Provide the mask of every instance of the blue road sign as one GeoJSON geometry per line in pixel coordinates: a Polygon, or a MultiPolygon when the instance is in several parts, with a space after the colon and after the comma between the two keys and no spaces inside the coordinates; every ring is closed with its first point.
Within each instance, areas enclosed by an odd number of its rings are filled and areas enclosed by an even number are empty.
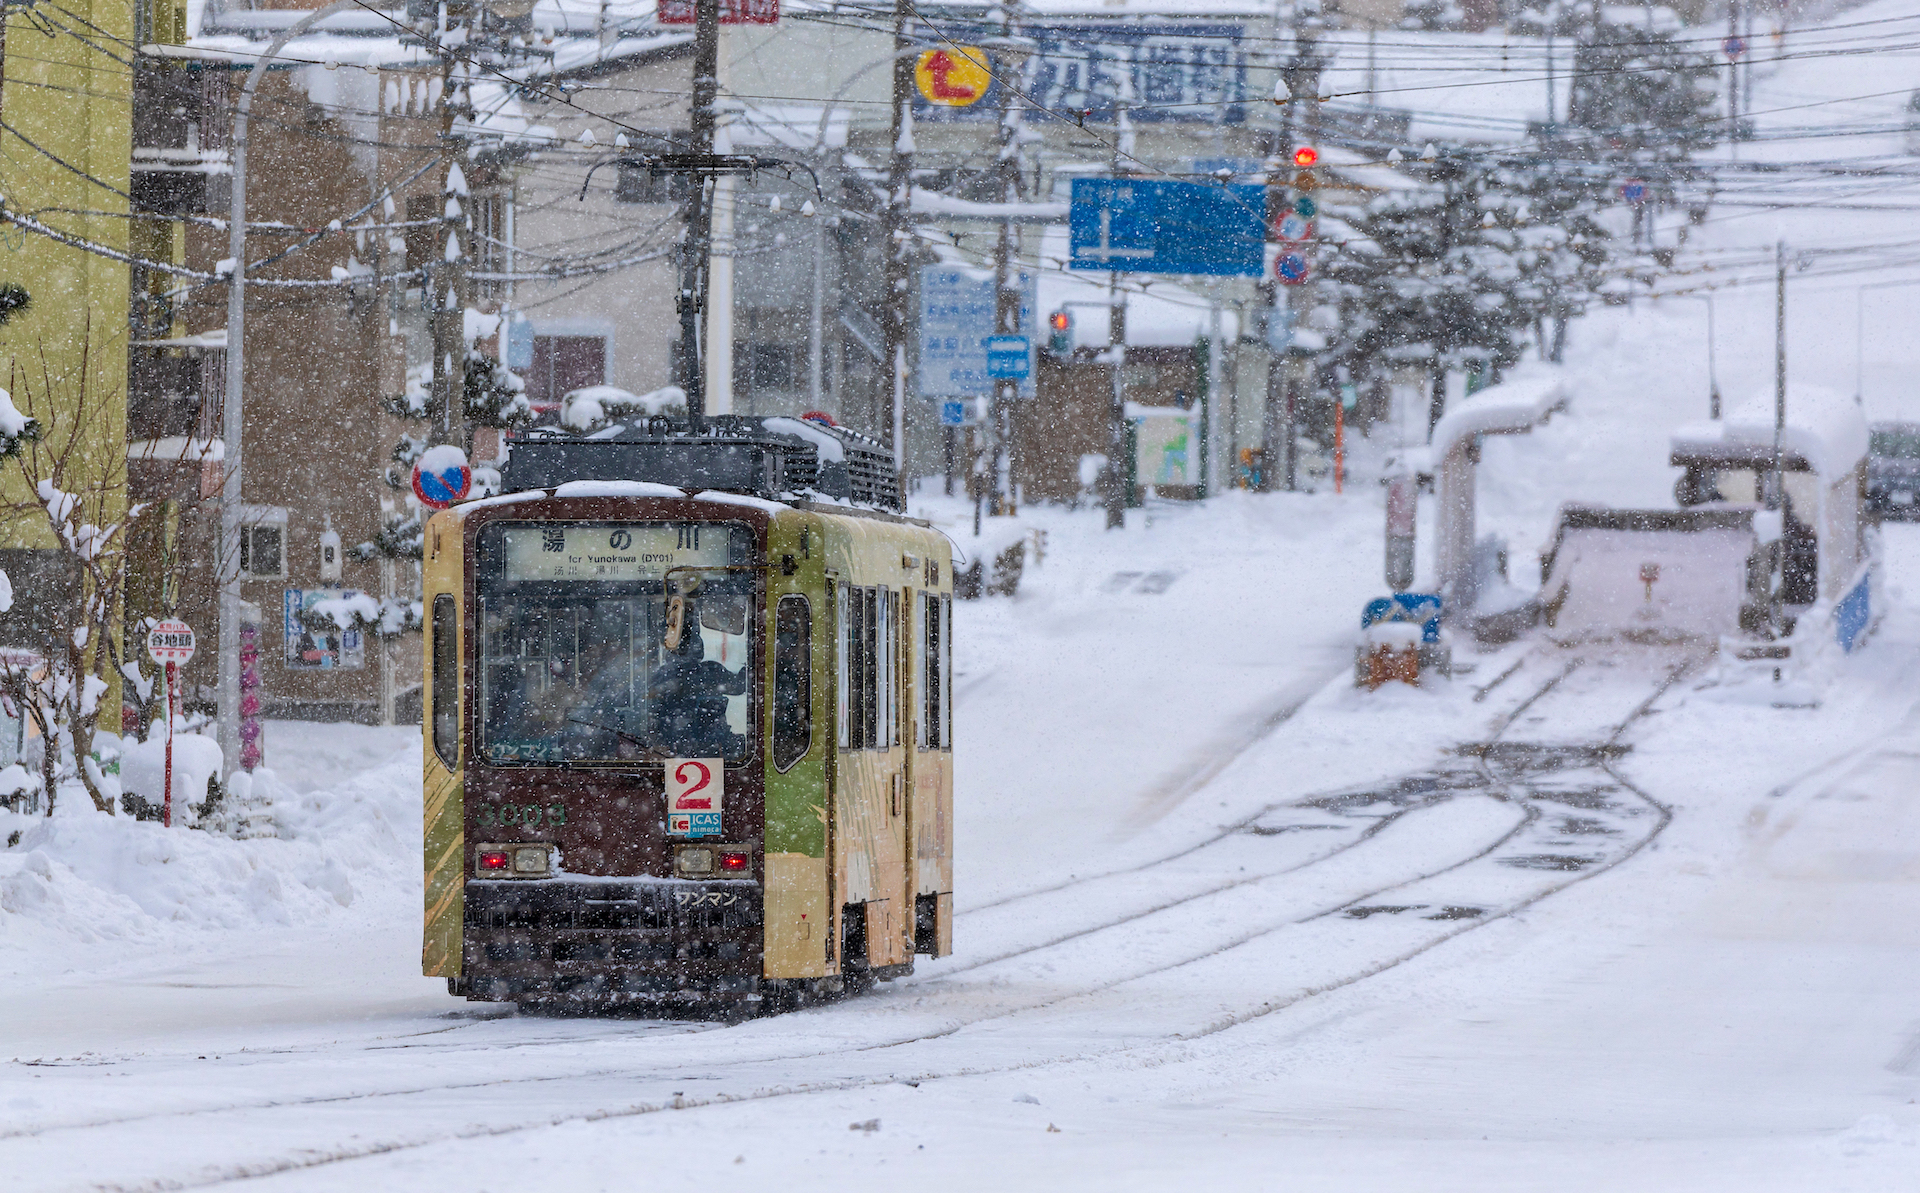
{"type": "Polygon", "coordinates": [[[1722,45],[1723,52],[1730,61],[1736,61],[1747,51],[1747,43],[1744,38],[1737,35],[1733,35],[1726,38],[1722,45]]]}
{"type": "MultiPolygon", "coordinates": [[[[921,318],[918,371],[920,396],[930,398],[991,397],[994,377],[989,372],[987,341],[995,335],[995,286],[992,272],[947,265],[926,266],[921,273],[921,318]]],[[[1031,344],[1036,328],[1037,294],[1035,277],[1023,271],[1016,280],[1024,296],[1019,324],[1029,345],[1029,370],[1021,375],[1020,397],[1029,398],[1034,394],[1031,372],[1031,344]]]]}
{"type": "Polygon", "coordinates": [[[1442,598],[1436,594],[1402,593],[1369,601],[1363,611],[1362,629],[1380,623],[1410,623],[1422,625],[1422,641],[1433,642],[1439,639],[1443,609],[1442,598]]]}
{"type": "Polygon", "coordinates": [[[1641,179],[1633,178],[1625,181],[1620,188],[1620,192],[1624,200],[1630,204],[1639,205],[1647,199],[1647,184],[1641,179]]]}
{"type": "Polygon", "coordinates": [[[952,399],[939,402],[939,419],[941,426],[958,427],[972,425],[977,421],[975,403],[968,400],[952,399]]]}
{"type": "Polygon", "coordinates": [[[1096,178],[1073,181],[1070,206],[1071,268],[1085,270],[1256,277],[1261,275],[1266,235],[1266,188],[1252,185],[1218,185],[1168,181],[1096,178]]]}
{"type": "Polygon", "coordinates": [[[1026,380],[1031,374],[1031,343],[1028,337],[1017,335],[997,335],[986,338],[985,345],[988,376],[993,379],[1026,380]]]}
{"type": "Polygon", "coordinates": [[[1291,249],[1280,254],[1276,260],[1275,275],[1284,284],[1297,285],[1306,281],[1311,269],[1311,260],[1302,249],[1291,249]]]}

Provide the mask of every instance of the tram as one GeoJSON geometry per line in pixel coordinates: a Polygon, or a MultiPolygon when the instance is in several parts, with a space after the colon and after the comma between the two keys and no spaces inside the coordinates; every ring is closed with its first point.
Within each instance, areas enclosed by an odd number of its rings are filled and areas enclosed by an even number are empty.
{"type": "Polygon", "coordinates": [[[425,526],[424,971],[467,999],[582,1008],[706,1004],[777,1011],[911,973],[914,957],[952,952],[951,551],[930,525],[904,517],[890,456],[865,437],[810,421],[719,417],[696,435],[651,419],[582,438],[538,428],[513,438],[501,494],[442,510],[425,526]]]}

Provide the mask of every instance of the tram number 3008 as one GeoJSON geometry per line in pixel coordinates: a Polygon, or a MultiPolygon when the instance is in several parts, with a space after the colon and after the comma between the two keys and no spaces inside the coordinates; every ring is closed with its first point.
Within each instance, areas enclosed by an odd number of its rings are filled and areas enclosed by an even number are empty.
{"type": "Polygon", "coordinates": [[[475,813],[477,824],[485,827],[518,825],[535,829],[543,825],[560,826],[566,823],[565,805],[557,804],[546,806],[505,804],[501,805],[482,805],[475,813]]]}

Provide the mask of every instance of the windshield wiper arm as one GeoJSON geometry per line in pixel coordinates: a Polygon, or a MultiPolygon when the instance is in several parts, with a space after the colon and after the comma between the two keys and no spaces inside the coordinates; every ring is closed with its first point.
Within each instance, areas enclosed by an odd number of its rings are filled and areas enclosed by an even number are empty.
{"type": "Polygon", "coordinates": [[[615,727],[575,717],[568,717],[569,721],[613,733],[623,740],[639,748],[659,753],[659,748],[650,744],[645,740],[636,735],[615,727]]]}

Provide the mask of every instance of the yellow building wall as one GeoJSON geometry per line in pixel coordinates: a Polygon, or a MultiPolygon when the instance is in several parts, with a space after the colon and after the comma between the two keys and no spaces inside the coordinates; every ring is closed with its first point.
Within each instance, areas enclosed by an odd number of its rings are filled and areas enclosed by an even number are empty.
{"type": "MultiPolygon", "coordinates": [[[[37,9],[33,20],[17,12],[6,18],[3,83],[0,91],[0,190],[6,209],[27,214],[64,233],[122,251],[127,249],[134,7],[128,0],[68,0],[57,10],[37,9]]],[[[124,515],[129,271],[126,265],[11,226],[0,227],[0,282],[22,285],[31,295],[32,309],[0,329],[0,381],[24,410],[27,391],[42,393],[51,377],[54,396],[49,442],[64,443],[72,417],[62,417],[83,377],[89,389],[80,450],[89,477],[120,478],[102,512],[114,520],[124,515]]],[[[53,547],[43,515],[0,512],[0,546],[53,547]]],[[[10,505],[28,499],[17,464],[0,465],[0,498],[10,505]]],[[[102,716],[102,728],[118,731],[118,714],[102,716]]],[[[110,672],[115,688],[106,707],[118,705],[118,675],[110,672]]]]}

